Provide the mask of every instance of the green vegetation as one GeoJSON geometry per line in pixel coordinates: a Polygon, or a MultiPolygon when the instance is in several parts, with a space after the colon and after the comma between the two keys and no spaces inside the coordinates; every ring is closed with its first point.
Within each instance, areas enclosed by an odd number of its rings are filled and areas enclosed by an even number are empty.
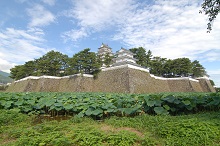
{"type": "Polygon", "coordinates": [[[71,58],[59,52],[51,51],[44,55],[38,59],[36,59],[33,61],[29,61],[24,64],[25,65],[20,65],[16,66],[9,71],[11,71],[11,75],[10,77],[16,80],[29,76],[40,76],[44,75],[57,76],[63,76],[75,74],[80,73],[92,74],[96,74],[101,66],[101,63],[99,59],[94,52],[90,52],[90,48],[86,49],[85,49],[74,55],[71,58]]]}
{"type": "Polygon", "coordinates": [[[208,18],[208,22],[209,21],[207,25],[208,25],[207,29],[209,30],[206,32],[210,32],[212,29],[212,27],[213,23],[217,16],[220,10],[220,0],[203,0],[202,7],[202,11],[200,11],[200,13],[204,12],[206,16],[207,14],[208,18]]]}
{"type": "Polygon", "coordinates": [[[21,112],[29,114],[50,114],[51,116],[64,115],[75,115],[78,117],[91,117],[95,119],[101,119],[106,118],[112,116],[134,116],[143,114],[147,113],[153,115],[157,114],[160,115],[179,115],[192,113],[196,113],[200,111],[219,111],[220,107],[220,93],[185,93],[167,94],[169,93],[161,94],[124,94],[102,93],[0,93],[0,109],[16,109],[21,112]]]}
{"type": "MultiPolygon", "coordinates": [[[[74,74],[81,73],[91,74],[97,76],[100,70],[100,68],[104,63],[108,68],[113,62],[113,58],[116,56],[110,56],[109,54],[105,54],[105,56],[100,56],[92,51],[88,48],[73,55],[73,57],[69,57],[59,52],[51,51],[39,58],[32,61],[28,61],[23,65],[18,65],[11,69],[11,75],[10,77],[16,80],[29,76],[40,76],[44,75],[55,76],[65,76],[74,74]]],[[[193,78],[205,76],[206,74],[205,68],[196,60],[192,62],[187,58],[179,58],[171,60],[172,59],[162,58],[158,56],[153,56],[151,51],[146,52],[146,50],[142,47],[137,48],[133,48],[129,50],[134,53],[134,58],[136,58],[139,65],[146,68],[149,68],[151,74],[158,76],[169,77],[181,77],[179,76],[188,77],[195,77],[193,78]]]]}
{"type": "Polygon", "coordinates": [[[185,145],[202,146],[214,145],[216,146],[220,145],[220,123],[219,125],[220,117],[220,113],[218,112],[201,113],[197,114],[180,116],[156,116],[144,115],[133,117],[112,117],[101,121],[97,121],[89,118],[83,118],[73,117],[66,120],[57,121],[52,118],[48,119],[44,119],[43,117],[34,116],[30,116],[20,113],[16,110],[0,110],[0,145],[5,146],[19,146],[23,145],[30,146],[98,146],[96,145],[105,146],[113,146],[117,145],[122,146],[159,146],[157,145],[164,146],[166,145],[171,146],[181,146],[185,145]]]}
{"type": "Polygon", "coordinates": [[[137,48],[133,48],[129,50],[134,53],[134,58],[138,59],[137,64],[150,69],[150,73],[155,75],[169,78],[172,77],[181,77],[179,76],[186,77],[191,77],[195,78],[198,77],[202,77],[207,74],[204,67],[200,64],[198,60],[191,61],[189,58],[179,58],[171,60],[171,59],[164,58],[157,56],[153,56],[151,51],[149,49],[148,53],[144,48],[141,47],[137,48]]]}
{"type": "Polygon", "coordinates": [[[220,93],[178,93],[144,94],[87,93],[11,93],[1,92],[0,97],[0,145],[7,146],[18,146],[22,145],[41,146],[94,146],[100,145],[111,146],[117,145],[124,146],[141,145],[146,146],[167,145],[172,146],[192,145],[196,146],[211,145],[220,145],[220,114],[219,110],[220,106],[220,93]]]}
{"type": "Polygon", "coordinates": [[[69,69],[68,67],[69,73],[69,74],[80,73],[92,74],[96,73],[96,72],[101,66],[100,60],[99,59],[94,52],[90,52],[90,49],[88,48],[74,55],[73,58],[71,58],[69,63],[70,65],[69,69]]]}

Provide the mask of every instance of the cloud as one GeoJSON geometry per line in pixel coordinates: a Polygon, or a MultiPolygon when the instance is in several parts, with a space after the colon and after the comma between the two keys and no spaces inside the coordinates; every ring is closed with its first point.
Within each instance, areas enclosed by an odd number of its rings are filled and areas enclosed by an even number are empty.
{"type": "Polygon", "coordinates": [[[120,22],[124,19],[126,19],[125,15],[126,17],[130,12],[128,11],[134,8],[133,4],[132,6],[133,1],[131,0],[120,0],[122,1],[114,0],[104,0],[106,1],[100,0],[96,0],[96,2],[92,1],[83,0],[79,1],[74,1],[74,5],[75,4],[73,8],[70,12],[71,16],[78,20],[80,26],[85,27],[90,27],[96,30],[103,29],[116,23],[117,25],[120,20],[120,22]]]}
{"type": "Polygon", "coordinates": [[[72,35],[71,36],[72,39],[68,39],[74,41],[80,38],[86,37],[94,33],[110,29],[116,25],[120,25],[123,20],[126,19],[130,12],[130,10],[134,9],[137,5],[131,5],[134,3],[133,0],[120,0],[122,1],[114,0],[104,0],[106,1],[101,0],[91,1],[83,0],[79,1],[75,0],[73,2],[73,6],[72,8],[68,10],[63,12],[62,14],[75,20],[77,23],[79,29],[77,30],[74,29],[69,31],[65,33],[66,36],[70,36],[70,34],[76,34],[76,36],[72,35]]]}
{"type": "Polygon", "coordinates": [[[34,8],[31,8],[27,9],[27,13],[31,18],[31,20],[29,24],[28,23],[29,27],[37,27],[46,26],[55,21],[56,17],[49,11],[45,9],[42,5],[37,4],[32,7],[34,8]]]}
{"type": "Polygon", "coordinates": [[[75,30],[73,29],[69,31],[63,33],[61,36],[64,40],[64,42],[68,42],[66,41],[70,40],[74,42],[78,41],[80,39],[88,36],[88,34],[85,29],[81,28],[80,30],[75,30]]]}
{"type": "Polygon", "coordinates": [[[220,49],[211,49],[207,51],[201,54],[200,54],[198,58],[204,62],[207,61],[205,62],[209,62],[220,61],[220,54],[219,56],[220,52],[220,49]]]}
{"type": "Polygon", "coordinates": [[[72,18],[79,29],[75,29],[68,32],[66,36],[70,38],[69,41],[75,41],[80,38],[88,37],[99,32],[105,32],[105,30],[111,30],[111,36],[108,38],[113,41],[119,41],[128,48],[137,47],[141,46],[152,51],[154,56],[159,56],[172,59],[183,57],[187,57],[193,60],[198,60],[203,62],[207,61],[209,62],[220,61],[220,50],[219,46],[220,30],[220,20],[218,17],[214,22],[212,33],[206,33],[207,23],[208,23],[207,16],[199,13],[202,1],[190,0],[165,0],[148,2],[144,1],[124,0],[120,1],[116,0],[108,0],[104,1],[100,0],[93,1],[81,0],[82,1],[73,0],[73,7],[69,10],[65,11],[65,16],[72,18]]]}
{"type": "Polygon", "coordinates": [[[10,72],[10,68],[14,67],[16,65],[12,63],[7,61],[0,58],[0,70],[6,72],[10,73],[8,72],[10,72]]]}
{"type": "Polygon", "coordinates": [[[42,0],[42,3],[43,1],[46,5],[47,4],[51,6],[55,5],[55,1],[57,0],[42,0]]]}
{"type": "Polygon", "coordinates": [[[219,19],[216,19],[213,30],[210,34],[206,33],[207,23],[207,19],[205,15],[198,13],[201,8],[201,3],[194,0],[172,0],[154,1],[150,4],[145,2],[139,2],[132,0],[124,0],[120,1],[116,0],[108,0],[104,1],[100,0],[93,1],[81,0],[82,1],[73,0],[73,7],[69,10],[65,12],[65,16],[69,17],[75,20],[79,28],[77,31],[76,29],[69,31],[67,36],[73,36],[68,40],[75,41],[79,38],[87,37],[100,31],[111,30],[112,34],[110,37],[111,40],[119,41],[129,48],[141,46],[151,50],[155,56],[160,56],[172,59],[182,57],[188,57],[191,59],[206,59],[215,56],[215,57],[208,60],[220,60],[219,44],[220,32],[220,23],[219,19]],[[200,54],[204,54],[205,55],[201,58],[200,54]],[[75,36],[69,34],[76,34],[75,36]],[[206,52],[210,52],[207,55],[206,52]],[[213,54],[217,53],[217,55],[213,54]]]}
{"type": "Polygon", "coordinates": [[[6,71],[8,72],[10,68],[17,64],[22,64],[26,61],[32,60],[35,58],[40,56],[48,51],[48,49],[45,49],[42,44],[46,41],[43,38],[43,34],[42,30],[38,29],[26,30],[19,30],[12,28],[8,28],[5,30],[1,30],[0,33],[0,63],[0,70],[6,71]]]}
{"type": "MultiPolygon", "coordinates": [[[[119,27],[118,33],[114,35],[113,40],[119,40],[123,42],[126,46],[131,47],[135,47],[142,46],[153,51],[153,54],[156,55],[169,58],[188,57],[192,59],[198,58],[200,54],[208,51],[213,54],[220,51],[213,52],[213,50],[219,50],[219,40],[216,38],[220,38],[220,29],[216,27],[215,31],[210,34],[206,34],[206,20],[204,15],[199,14],[200,4],[194,1],[183,0],[177,1],[175,0],[171,1],[165,0],[163,1],[157,1],[153,6],[147,6],[142,8],[137,11],[133,11],[131,16],[126,20],[124,24],[119,27]]],[[[220,25],[220,21],[214,21],[215,25],[220,25]]],[[[204,59],[211,55],[205,54],[204,59]]],[[[220,59],[219,57],[216,57],[216,59],[220,59]]],[[[218,56],[220,56],[219,52],[218,56]]]]}

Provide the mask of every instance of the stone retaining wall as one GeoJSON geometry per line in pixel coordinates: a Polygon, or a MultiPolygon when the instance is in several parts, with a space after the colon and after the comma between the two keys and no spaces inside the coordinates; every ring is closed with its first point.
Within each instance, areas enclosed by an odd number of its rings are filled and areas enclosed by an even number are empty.
{"type": "Polygon", "coordinates": [[[7,90],[9,92],[104,92],[127,93],[148,93],[171,92],[215,92],[215,90],[212,86],[209,80],[205,78],[201,78],[197,80],[189,78],[164,78],[158,77],[151,75],[147,69],[145,69],[129,65],[124,65],[119,67],[114,67],[105,69],[99,73],[97,78],[93,78],[93,76],[89,75],[75,75],[63,77],[53,77],[49,76],[33,77],[28,77],[21,80],[15,82],[10,85],[7,90]]]}

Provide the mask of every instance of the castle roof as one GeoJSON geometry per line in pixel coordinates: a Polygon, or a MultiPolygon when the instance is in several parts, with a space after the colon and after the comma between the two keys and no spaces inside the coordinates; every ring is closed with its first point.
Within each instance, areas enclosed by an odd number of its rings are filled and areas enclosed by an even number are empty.
{"type": "Polygon", "coordinates": [[[119,56],[116,58],[113,59],[115,60],[126,59],[130,59],[135,61],[139,60],[138,59],[125,55],[123,56],[119,56]]]}
{"type": "Polygon", "coordinates": [[[99,49],[106,48],[111,49],[113,48],[110,48],[107,44],[101,43],[103,44],[99,47],[101,48],[97,48],[99,49]]]}
{"type": "Polygon", "coordinates": [[[125,53],[128,54],[133,55],[135,54],[130,51],[122,47],[121,48],[120,50],[115,53],[118,54],[125,53]]]}

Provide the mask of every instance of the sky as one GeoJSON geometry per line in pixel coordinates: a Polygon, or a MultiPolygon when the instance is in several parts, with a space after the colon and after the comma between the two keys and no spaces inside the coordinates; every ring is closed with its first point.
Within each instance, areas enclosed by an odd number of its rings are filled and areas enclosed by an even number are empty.
{"type": "Polygon", "coordinates": [[[0,70],[7,72],[16,65],[21,65],[28,61],[36,59],[42,56],[52,50],[58,51],[71,57],[76,53],[86,48],[90,48],[92,52],[97,52],[102,43],[106,44],[112,48],[114,53],[122,47],[128,49],[136,47],[144,47],[147,51],[151,50],[153,55],[171,59],[186,57],[192,60],[197,60],[205,67],[207,72],[216,85],[220,87],[220,16],[214,21],[212,33],[207,33],[207,27],[208,19],[206,15],[200,13],[202,0],[61,0],[0,0],[0,70]]]}

